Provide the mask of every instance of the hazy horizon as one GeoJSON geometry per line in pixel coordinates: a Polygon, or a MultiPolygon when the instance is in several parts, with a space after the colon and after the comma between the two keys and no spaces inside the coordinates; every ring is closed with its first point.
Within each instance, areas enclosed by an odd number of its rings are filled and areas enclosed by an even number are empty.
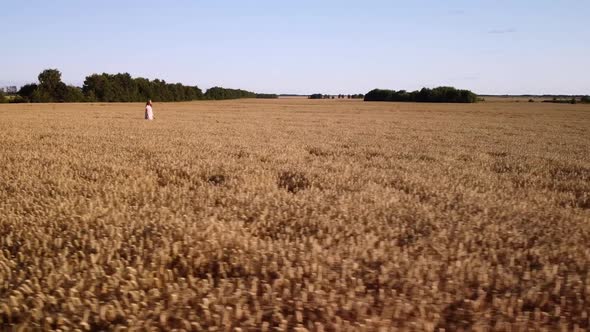
{"type": "Polygon", "coordinates": [[[479,94],[560,94],[577,95],[590,94],[590,77],[586,68],[590,45],[587,41],[590,31],[585,17],[590,10],[590,2],[569,0],[559,3],[548,1],[483,1],[476,3],[461,1],[437,2],[433,0],[409,2],[391,1],[326,1],[319,3],[309,1],[285,2],[259,1],[248,3],[233,1],[204,2],[198,1],[172,1],[164,3],[152,1],[127,1],[123,5],[111,0],[98,3],[72,3],[62,0],[49,3],[36,0],[24,4],[15,2],[5,3],[0,18],[0,27],[5,33],[5,48],[0,54],[0,86],[35,82],[42,69],[55,68],[61,70],[63,82],[80,86],[87,75],[105,72],[110,73],[127,72],[132,75],[198,86],[203,90],[215,86],[278,94],[342,94],[365,93],[374,88],[415,90],[424,87],[448,85],[471,90],[479,94]]]}

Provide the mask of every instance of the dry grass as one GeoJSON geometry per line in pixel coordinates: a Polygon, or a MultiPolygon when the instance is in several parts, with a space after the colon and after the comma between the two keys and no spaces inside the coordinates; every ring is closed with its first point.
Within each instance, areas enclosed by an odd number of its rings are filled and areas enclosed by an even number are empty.
{"type": "Polygon", "coordinates": [[[165,104],[155,104],[156,122],[144,122],[142,104],[86,105],[1,105],[0,112],[0,324],[2,328],[109,330],[119,328],[201,330],[271,331],[278,330],[349,331],[353,330],[446,331],[558,331],[590,329],[590,105],[491,103],[464,105],[395,104],[283,99],[165,104]]]}

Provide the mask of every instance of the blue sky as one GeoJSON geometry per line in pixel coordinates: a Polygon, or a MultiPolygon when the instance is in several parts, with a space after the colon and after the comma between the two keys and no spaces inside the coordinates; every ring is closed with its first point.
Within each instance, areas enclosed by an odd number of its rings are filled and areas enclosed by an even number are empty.
{"type": "Polygon", "coordinates": [[[426,0],[406,1],[287,0],[239,1],[130,1],[0,0],[0,27],[4,40],[0,52],[0,85],[33,82],[44,68],[59,68],[66,83],[81,85],[85,76],[94,73],[128,72],[133,75],[199,86],[204,89],[215,85],[272,93],[364,93],[375,87],[412,90],[425,86],[451,85],[484,94],[514,94],[535,93],[590,94],[590,0],[454,1],[426,0]]]}

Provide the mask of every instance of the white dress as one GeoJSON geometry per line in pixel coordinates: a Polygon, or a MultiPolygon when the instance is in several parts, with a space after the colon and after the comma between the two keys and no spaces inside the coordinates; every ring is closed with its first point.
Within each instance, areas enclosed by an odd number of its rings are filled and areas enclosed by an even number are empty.
{"type": "Polygon", "coordinates": [[[145,109],[145,119],[148,120],[152,120],[154,119],[153,115],[153,111],[152,106],[148,105],[147,105],[145,109]]]}

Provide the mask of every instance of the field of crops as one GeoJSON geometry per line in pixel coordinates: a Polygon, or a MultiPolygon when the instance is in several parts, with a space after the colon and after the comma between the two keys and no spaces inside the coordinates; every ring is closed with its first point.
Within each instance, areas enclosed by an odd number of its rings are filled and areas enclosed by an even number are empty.
{"type": "Polygon", "coordinates": [[[0,105],[0,328],[105,330],[162,329],[228,331],[489,331],[583,331],[590,328],[590,105],[525,103],[427,104],[295,99],[154,104],[155,122],[143,121],[143,104],[36,104],[0,105]]]}

